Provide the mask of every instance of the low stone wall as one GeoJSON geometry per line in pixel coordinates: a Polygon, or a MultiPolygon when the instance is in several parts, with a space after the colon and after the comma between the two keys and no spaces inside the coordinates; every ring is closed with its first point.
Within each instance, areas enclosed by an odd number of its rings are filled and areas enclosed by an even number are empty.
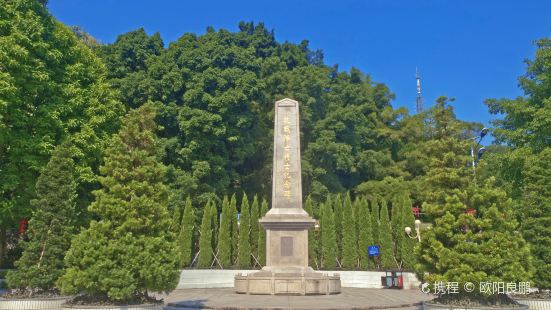
{"type": "Polygon", "coordinates": [[[64,304],[60,309],[65,310],[91,310],[95,309],[100,310],[163,310],[163,304],[148,304],[140,305],[118,306],[90,306],[72,305],[68,305],[64,304]]]}
{"type": "Polygon", "coordinates": [[[48,309],[55,310],[59,310],[62,304],[69,300],[72,297],[60,297],[58,298],[50,298],[38,299],[40,298],[32,299],[10,299],[0,298],[0,310],[44,310],[48,309]]]}
{"type": "MultiPolygon", "coordinates": [[[[257,272],[259,270],[206,270],[196,269],[192,270],[181,270],[180,278],[177,289],[196,288],[221,288],[234,286],[234,276],[239,273],[246,275],[253,272],[257,272]]],[[[382,288],[381,283],[381,277],[385,276],[385,272],[375,271],[327,271],[323,270],[322,273],[332,274],[336,273],[340,274],[341,284],[342,287],[368,288],[382,288]]],[[[404,289],[417,289],[421,284],[413,273],[409,272],[403,272],[404,289]]]]}

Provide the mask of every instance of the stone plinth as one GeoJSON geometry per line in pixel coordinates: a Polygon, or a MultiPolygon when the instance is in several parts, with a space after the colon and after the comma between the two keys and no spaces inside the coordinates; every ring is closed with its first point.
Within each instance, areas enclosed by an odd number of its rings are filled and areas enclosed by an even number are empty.
{"type": "Polygon", "coordinates": [[[257,294],[283,294],[292,295],[325,294],[339,293],[341,289],[340,277],[337,273],[332,276],[315,272],[308,264],[308,230],[314,226],[315,220],[308,215],[302,208],[301,172],[300,155],[300,133],[299,110],[298,102],[291,99],[283,99],[275,103],[275,116],[274,135],[272,207],[264,217],[259,221],[266,231],[266,266],[259,272],[244,276],[240,274],[235,277],[235,288],[238,293],[257,294]]]}

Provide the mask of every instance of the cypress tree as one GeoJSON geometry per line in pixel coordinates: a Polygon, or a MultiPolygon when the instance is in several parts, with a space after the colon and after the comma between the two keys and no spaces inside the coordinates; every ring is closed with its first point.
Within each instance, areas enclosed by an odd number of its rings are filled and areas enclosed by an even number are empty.
{"type": "Polygon", "coordinates": [[[400,193],[399,195],[395,195],[392,200],[391,213],[392,240],[394,241],[393,246],[393,252],[397,262],[400,263],[402,258],[402,244],[404,235],[403,214],[403,205],[406,193],[400,193]]]}
{"type": "Polygon", "coordinates": [[[181,267],[189,266],[193,258],[193,232],[195,225],[195,215],[191,200],[188,196],[185,203],[184,212],[182,217],[181,228],[178,238],[178,242],[179,248],[181,252],[181,267]]]}
{"type": "Polygon", "coordinates": [[[10,288],[25,289],[31,294],[36,290],[43,291],[49,291],[55,288],[55,283],[63,272],[63,259],[70,245],[70,241],[75,231],[75,222],[76,190],[77,186],[75,166],[71,157],[68,144],[62,144],[56,148],[45,169],[38,179],[36,185],[36,199],[31,201],[31,205],[35,211],[29,223],[29,228],[27,232],[28,241],[23,242],[23,254],[15,264],[16,269],[8,271],[7,280],[10,288]]]}
{"type": "Polygon", "coordinates": [[[209,213],[211,217],[211,225],[212,229],[211,244],[213,250],[216,254],[217,244],[218,231],[219,223],[218,224],[219,217],[218,210],[216,206],[216,204],[214,200],[210,200],[210,203],[208,204],[210,209],[209,213]]]}
{"type": "Polygon", "coordinates": [[[63,293],[72,294],[83,292],[89,295],[105,296],[112,301],[126,301],[140,299],[151,291],[167,292],[175,288],[179,276],[177,269],[180,255],[170,228],[171,219],[167,210],[168,198],[167,187],[163,184],[166,173],[166,168],[157,157],[159,153],[159,144],[156,136],[155,111],[151,104],[144,104],[139,108],[131,111],[122,121],[122,128],[112,139],[101,167],[99,181],[102,187],[95,191],[96,200],[88,208],[99,220],[91,222],[89,227],[74,238],[65,258],[66,271],[58,282],[63,293]]]}
{"type": "Polygon", "coordinates": [[[251,254],[250,237],[250,209],[248,199],[246,194],[244,192],[241,206],[239,232],[238,258],[237,263],[239,267],[246,268],[251,266],[251,259],[250,252],[251,254]]]}
{"type": "Polygon", "coordinates": [[[181,228],[180,225],[181,221],[180,217],[181,217],[180,207],[179,204],[175,204],[173,209],[171,225],[171,231],[176,234],[178,234],[181,228]]]}
{"type": "Polygon", "coordinates": [[[342,235],[342,267],[350,269],[355,267],[357,263],[357,245],[356,228],[354,219],[353,208],[349,193],[345,195],[342,216],[342,224],[341,226],[343,230],[342,235]]]}
{"type": "Polygon", "coordinates": [[[379,232],[380,248],[380,255],[381,267],[384,269],[391,269],[396,267],[393,252],[392,233],[390,224],[389,215],[388,209],[386,201],[382,200],[381,199],[380,220],[379,232]]]}
{"type": "Polygon", "coordinates": [[[333,210],[334,224],[336,236],[337,246],[337,256],[339,260],[342,264],[342,253],[343,231],[342,223],[343,217],[343,203],[342,198],[340,194],[337,194],[333,202],[333,210]]]}
{"type": "Polygon", "coordinates": [[[217,250],[220,263],[224,268],[231,266],[231,220],[232,214],[227,196],[223,196],[222,207],[220,226],[218,233],[218,246],[217,250]]]}
{"type": "MultiPolygon", "coordinates": [[[[313,227],[308,230],[308,246],[309,266],[319,266],[318,261],[318,254],[317,250],[318,248],[318,240],[316,235],[316,231],[314,227],[313,227]]],[[[304,209],[309,215],[313,217],[313,205],[312,200],[310,196],[308,196],[305,202],[304,209]]]]}
{"type": "Polygon", "coordinates": [[[334,221],[334,217],[332,208],[331,204],[324,204],[322,208],[321,232],[322,252],[322,262],[323,268],[328,269],[334,269],[337,265],[336,259],[337,255],[337,244],[334,221]]]}
{"type": "Polygon", "coordinates": [[[213,235],[211,204],[210,199],[205,205],[202,219],[200,232],[199,239],[199,252],[197,266],[201,268],[207,268],[211,266],[213,258],[212,253],[213,248],[212,245],[212,233],[213,235]]]}
{"type": "MultiPolygon", "coordinates": [[[[380,247],[379,234],[379,205],[378,200],[380,200],[376,197],[370,201],[371,207],[371,219],[372,237],[373,245],[379,245],[380,247]]],[[[380,264],[379,259],[378,257],[372,257],[371,259],[373,262],[374,267],[379,268],[380,268],[380,264]]]]}
{"type": "Polygon", "coordinates": [[[412,211],[412,203],[409,196],[405,195],[403,199],[402,206],[402,216],[403,220],[402,225],[403,226],[401,235],[403,237],[401,245],[402,263],[402,268],[407,269],[413,269],[415,262],[414,247],[416,240],[413,239],[406,235],[404,230],[406,226],[414,229],[415,225],[415,217],[412,211]]]}
{"type": "Polygon", "coordinates": [[[363,269],[373,268],[375,263],[371,260],[368,255],[368,247],[373,245],[371,215],[369,210],[369,206],[367,198],[365,198],[360,200],[358,212],[359,231],[358,242],[358,253],[360,260],[360,268],[363,269]]]}
{"type": "Polygon", "coordinates": [[[230,214],[232,214],[231,221],[231,261],[233,266],[237,263],[238,247],[239,232],[238,223],[238,214],[236,198],[235,192],[230,199],[230,214]]]}
{"type": "Polygon", "coordinates": [[[251,248],[251,252],[258,260],[258,236],[260,227],[260,223],[258,222],[259,218],[259,211],[260,213],[259,207],[258,198],[256,194],[253,199],[253,203],[251,205],[251,212],[250,210],[251,216],[250,221],[251,225],[250,240],[251,248]]]}
{"type": "MultiPolygon", "coordinates": [[[[262,226],[259,231],[258,252],[258,259],[261,265],[264,266],[266,265],[266,232],[265,230],[262,226]]],[[[268,205],[267,201],[263,198],[261,205],[260,217],[263,217],[268,211],[268,205]]]]}

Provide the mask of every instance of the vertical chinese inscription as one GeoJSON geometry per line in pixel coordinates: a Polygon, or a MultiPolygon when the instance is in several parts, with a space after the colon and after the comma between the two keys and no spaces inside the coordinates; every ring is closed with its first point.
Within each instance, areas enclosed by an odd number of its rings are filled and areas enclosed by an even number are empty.
{"type": "Polygon", "coordinates": [[[302,208],[302,200],[300,166],[300,139],[298,102],[290,99],[284,99],[276,102],[275,107],[274,142],[273,183],[273,192],[272,203],[274,208],[302,208]]]}

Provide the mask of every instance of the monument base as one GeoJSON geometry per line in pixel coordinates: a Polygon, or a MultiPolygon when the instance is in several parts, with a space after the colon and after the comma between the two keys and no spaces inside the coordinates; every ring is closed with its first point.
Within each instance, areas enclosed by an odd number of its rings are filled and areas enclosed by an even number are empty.
{"type": "Polygon", "coordinates": [[[337,294],[341,292],[341,283],[339,274],[330,275],[313,271],[311,267],[301,268],[276,268],[264,267],[261,271],[253,273],[247,275],[237,274],[234,279],[234,287],[237,293],[257,295],[306,295],[337,294]]]}

